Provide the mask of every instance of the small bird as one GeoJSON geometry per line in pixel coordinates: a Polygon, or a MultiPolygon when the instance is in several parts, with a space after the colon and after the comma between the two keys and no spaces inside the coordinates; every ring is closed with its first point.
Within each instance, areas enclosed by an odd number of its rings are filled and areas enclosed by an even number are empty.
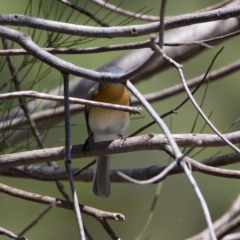
{"type": "MultiPolygon", "coordinates": [[[[129,124],[130,118],[130,114],[126,112],[115,110],[86,105],[85,110],[85,115],[87,126],[90,142],[95,142],[108,141],[116,139],[120,137],[123,138],[123,135],[129,124]]],[[[131,104],[130,99],[130,95],[127,89],[123,84],[107,83],[98,83],[88,92],[88,99],[94,101],[130,106],[131,104]]],[[[96,169],[93,181],[92,190],[93,195],[104,197],[109,197],[111,192],[109,171],[110,169],[110,155],[102,155],[96,157],[96,169]]],[[[109,73],[118,74],[122,74],[126,72],[122,68],[115,66],[110,66],[104,71],[109,73]]]]}

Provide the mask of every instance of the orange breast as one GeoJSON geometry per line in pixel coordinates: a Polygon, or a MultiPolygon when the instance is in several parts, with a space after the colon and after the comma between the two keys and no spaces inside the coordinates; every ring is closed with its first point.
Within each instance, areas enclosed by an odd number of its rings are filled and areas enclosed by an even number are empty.
{"type": "Polygon", "coordinates": [[[96,101],[109,103],[122,105],[129,106],[130,104],[130,97],[129,93],[124,85],[120,84],[115,84],[109,83],[107,84],[101,84],[100,88],[99,89],[94,91],[92,96],[92,100],[96,101]]]}

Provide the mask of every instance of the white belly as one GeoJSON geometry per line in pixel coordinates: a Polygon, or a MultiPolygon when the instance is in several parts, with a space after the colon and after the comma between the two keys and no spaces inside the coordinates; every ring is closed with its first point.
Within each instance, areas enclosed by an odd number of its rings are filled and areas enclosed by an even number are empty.
{"type": "Polygon", "coordinates": [[[98,113],[93,115],[90,109],[89,116],[89,126],[91,130],[93,133],[94,141],[96,142],[113,140],[119,138],[119,135],[123,135],[125,131],[129,124],[129,114],[125,112],[106,109],[102,109],[96,112],[98,113]]]}

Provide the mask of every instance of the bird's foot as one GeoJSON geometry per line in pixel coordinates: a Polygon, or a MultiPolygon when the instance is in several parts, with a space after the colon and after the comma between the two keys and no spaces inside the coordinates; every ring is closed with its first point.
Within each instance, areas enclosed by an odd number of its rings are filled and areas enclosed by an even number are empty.
{"type": "Polygon", "coordinates": [[[128,137],[127,135],[121,135],[120,133],[119,137],[121,137],[121,141],[122,139],[124,143],[128,137]]]}

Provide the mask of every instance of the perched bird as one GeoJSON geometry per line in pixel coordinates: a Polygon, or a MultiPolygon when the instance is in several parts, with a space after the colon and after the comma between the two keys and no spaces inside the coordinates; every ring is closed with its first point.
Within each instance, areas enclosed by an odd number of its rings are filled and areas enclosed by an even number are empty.
{"type": "MultiPolygon", "coordinates": [[[[130,113],[111,109],[102,108],[93,106],[85,106],[85,115],[88,131],[89,137],[91,142],[97,142],[113,140],[122,137],[129,124],[130,118],[130,113]]],[[[131,105],[130,100],[130,95],[126,88],[123,84],[107,83],[98,83],[88,92],[88,99],[95,101],[129,106],[131,105]]],[[[110,167],[110,155],[104,155],[96,157],[96,169],[93,181],[92,189],[92,193],[97,196],[105,197],[109,197],[111,192],[110,185],[110,177],[109,173],[110,167]]],[[[116,66],[110,66],[104,71],[110,73],[117,74],[121,74],[126,72],[121,68],[116,66]]]]}

